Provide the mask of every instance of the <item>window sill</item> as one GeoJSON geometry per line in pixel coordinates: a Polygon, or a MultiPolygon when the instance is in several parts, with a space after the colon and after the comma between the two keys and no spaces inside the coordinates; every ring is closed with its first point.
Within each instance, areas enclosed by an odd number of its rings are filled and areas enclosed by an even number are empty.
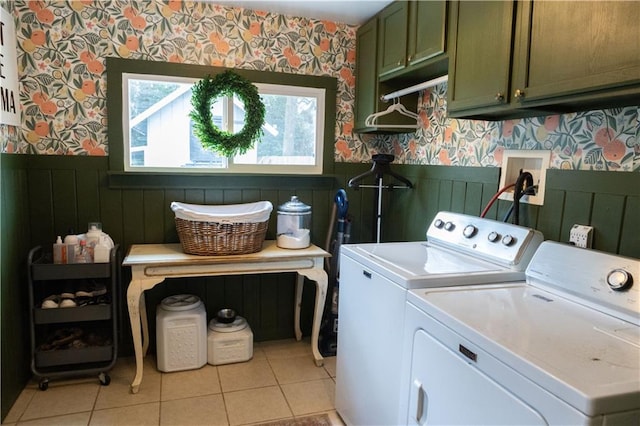
{"type": "Polygon", "coordinates": [[[164,189],[168,188],[185,189],[205,189],[210,188],[223,189],[260,189],[267,188],[290,189],[330,189],[336,187],[335,177],[326,175],[321,176],[299,175],[274,175],[252,174],[243,175],[233,174],[218,175],[202,174],[177,174],[108,172],[109,188],[114,189],[164,189]]]}

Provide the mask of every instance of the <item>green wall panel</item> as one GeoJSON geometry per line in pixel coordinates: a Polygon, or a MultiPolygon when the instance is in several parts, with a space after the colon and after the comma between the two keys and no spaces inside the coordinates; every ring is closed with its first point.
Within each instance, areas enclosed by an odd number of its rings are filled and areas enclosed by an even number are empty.
{"type": "Polygon", "coordinates": [[[595,228],[593,238],[600,250],[611,252],[617,252],[620,238],[625,201],[625,197],[621,195],[609,194],[594,194],[593,203],[593,211],[590,224],[595,228]]]}
{"type": "Polygon", "coordinates": [[[538,229],[542,232],[546,239],[560,241],[561,236],[562,224],[561,218],[564,211],[565,191],[547,188],[545,195],[545,202],[546,206],[541,211],[539,217],[539,224],[538,229]]]}
{"type": "Polygon", "coordinates": [[[621,234],[619,253],[638,258],[640,258],[640,219],[640,196],[627,197],[625,206],[621,234]]]}
{"type": "Polygon", "coordinates": [[[30,376],[30,366],[29,333],[27,281],[25,265],[28,251],[30,247],[30,226],[31,217],[28,213],[27,190],[29,181],[22,158],[12,158],[20,156],[10,156],[2,155],[0,170],[1,222],[0,243],[0,334],[2,338],[0,342],[0,370],[2,375],[0,395],[1,399],[1,418],[4,419],[12,405],[24,387],[30,376]]]}

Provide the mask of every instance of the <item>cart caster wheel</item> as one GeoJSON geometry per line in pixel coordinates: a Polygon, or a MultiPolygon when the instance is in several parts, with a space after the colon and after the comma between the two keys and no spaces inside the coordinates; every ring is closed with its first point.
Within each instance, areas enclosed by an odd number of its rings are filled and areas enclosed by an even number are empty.
{"type": "Polygon", "coordinates": [[[102,386],[107,386],[110,384],[111,380],[110,376],[109,375],[105,373],[101,373],[99,376],[99,379],[102,386]]]}
{"type": "Polygon", "coordinates": [[[45,391],[48,389],[49,381],[46,379],[44,379],[40,381],[39,385],[39,389],[43,391],[45,391]]]}

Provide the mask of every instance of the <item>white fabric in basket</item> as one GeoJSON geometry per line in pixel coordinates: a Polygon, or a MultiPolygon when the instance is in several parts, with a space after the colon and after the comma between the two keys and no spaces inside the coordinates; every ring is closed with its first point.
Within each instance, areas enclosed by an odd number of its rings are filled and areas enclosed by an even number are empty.
{"type": "Polygon", "coordinates": [[[260,202],[224,205],[206,205],[190,204],[178,202],[172,202],[171,207],[177,218],[190,221],[228,223],[258,223],[267,221],[273,208],[272,203],[268,201],[260,201],[260,202]]]}

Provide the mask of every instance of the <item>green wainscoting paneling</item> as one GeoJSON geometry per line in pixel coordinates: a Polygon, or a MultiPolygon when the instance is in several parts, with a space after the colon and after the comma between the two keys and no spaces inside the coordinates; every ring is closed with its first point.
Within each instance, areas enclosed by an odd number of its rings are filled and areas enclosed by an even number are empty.
{"type": "MultiPolygon", "coordinates": [[[[29,363],[26,273],[26,257],[31,246],[52,244],[56,235],[65,235],[71,226],[77,233],[84,232],[89,221],[101,221],[104,229],[126,252],[132,244],[178,242],[173,214],[169,206],[171,201],[213,204],[223,204],[270,200],[274,206],[266,238],[275,239],[277,206],[295,194],[312,207],[312,241],[324,248],[336,189],[343,187],[347,190],[352,228],[351,242],[373,242],[376,237],[377,190],[371,188],[349,189],[348,180],[372,168],[370,164],[336,163],[333,175],[298,177],[242,176],[238,178],[204,176],[171,178],[163,176],[135,179],[109,174],[107,157],[39,156],[2,154],[2,254],[1,258],[2,368],[2,417],[6,413],[30,376],[29,363]]],[[[640,258],[640,173],[570,171],[550,170],[547,176],[547,191],[544,206],[521,206],[521,224],[539,229],[548,240],[568,241],[569,229],[575,223],[595,226],[594,248],[640,258]]],[[[426,228],[438,211],[445,210],[478,215],[498,189],[500,169],[494,168],[392,165],[393,170],[409,179],[414,189],[383,190],[381,241],[424,240],[426,228]]],[[[167,280],[147,293],[146,297],[152,337],[151,348],[155,348],[155,306],[168,295],[186,291],[204,298],[209,318],[221,307],[233,307],[249,320],[257,341],[293,337],[294,274],[257,275],[167,280]]],[[[122,272],[120,327],[121,355],[133,354],[125,294],[130,275],[127,267],[122,272]]],[[[302,327],[305,334],[310,335],[314,289],[312,283],[306,283],[303,302],[302,327]]],[[[499,200],[488,212],[487,217],[501,220],[511,203],[499,200]]],[[[393,184],[393,179],[383,181],[385,185],[393,184]]]]}
{"type": "Polygon", "coordinates": [[[19,156],[9,156],[2,154],[0,159],[2,163],[0,168],[1,216],[0,291],[0,303],[1,367],[1,418],[4,419],[12,405],[24,387],[30,376],[30,365],[28,301],[26,270],[27,256],[30,247],[29,236],[28,204],[23,192],[27,185],[24,164],[19,161],[5,161],[19,156]]]}

